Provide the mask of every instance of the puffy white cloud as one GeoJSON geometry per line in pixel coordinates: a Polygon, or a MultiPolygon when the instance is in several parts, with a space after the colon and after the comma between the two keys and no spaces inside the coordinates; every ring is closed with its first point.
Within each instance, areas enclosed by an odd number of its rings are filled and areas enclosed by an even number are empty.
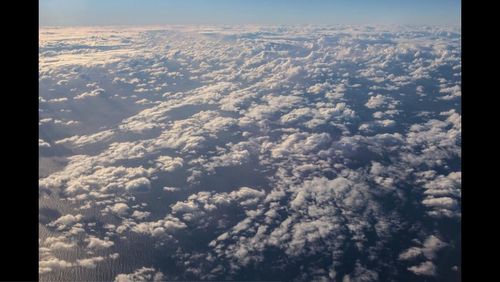
{"type": "Polygon", "coordinates": [[[109,145],[108,149],[98,156],[102,159],[105,159],[110,162],[121,160],[129,160],[138,159],[144,157],[147,153],[147,151],[142,144],[136,144],[132,142],[126,142],[120,143],[116,142],[109,145]]]}
{"type": "Polygon", "coordinates": [[[441,197],[437,198],[429,198],[425,199],[422,203],[427,206],[432,208],[445,209],[453,209],[457,207],[457,201],[454,199],[447,197],[441,197]]]}
{"type": "Polygon", "coordinates": [[[169,215],[164,218],[156,221],[145,222],[141,222],[137,223],[133,221],[124,221],[121,226],[117,227],[117,232],[122,233],[128,229],[133,232],[137,233],[161,238],[165,237],[169,237],[168,233],[173,233],[179,230],[187,228],[187,225],[179,219],[170,215],[169,215]]]}
{"type": "Polygon", "coordinates": [[[102,239],[92,236],[91,236],[85,240],[88,242],[87,248],[100,250],[101,249],[105,249],[109,248],[114,245],[114,242],[108,240],[102,239]]]}
{"type": "Polygon", "coordinates": [[[318,94],[324,92],[330,88],[332,86],[328,83],[318,83],[308,88],[308,92],[312,94],[318,94]]]}
{"type": "Polygon", "coordinates": [[[151,213],[146,211],[144,212],[140,212],[142,211],[135,210],[132,214],[131,216],[134,218],[141,220],[147,218],[151,213]]]}
{"type": "Polygon", "coordinates": [[[426,258],[431,260],[435,258],[438,251],[444,247],[448,245],[448,244],[442,241],[437,237],[431,234],[423,243],[422,247],[412,247],[400,254],[399,259],[403,260],[407,260],[415,258],[421,255],[425,256],[426,258]]]}
{"type": "Polygon", "coordinates": [[[446,120],[431,119],[422,124],[415,124],[409,127],[409,131],[406,135],[406,142],[408,147],[414,148],[414,151],[402,156],[404,161],[415,165],[424,164],[430,167],[439,166],[443,166],[443,161],[455,157],[460,157],[461,153],[461,116],[457,113],[453,112],[446,120]]]}
{"type": "Polygon", "coordinates": [[[171,158],[173,157],[165,156],[161,156],[157,158],[156,162],[158,162],[158,165],[162,171],[171,172],[183,166],[183,159],[179,157],[171,158]]]}
{"type": "Polygon", "coordinates": [[[104,261],[105,258],[101,256],[97,256],[95,257],[88,258],[84,259],[78,259],[77,261],[77,265],[82,267],[87,268],[93,269],[96,268],[96,263],[99,262],[104,261]]]}
{"type": "Polygon", "coordinates": [[[39,148],[50,148],[51,146],[50,144],[42,139],[39,139],[39,148]]]}
{"type": "Polygon", "coordinates": [[[76,200],[83,200],[91,198],[97,198],[106,197],[106,192],[135,189],[142,190],[149,189],[150,181],[144,177],[150,174],[150,170],[147,170],[142,167],[121,167],[108,166],[104,167],[99,164],[109,162],[109,159],[102,159],[99,157],[75,156],[70,159],[69,164],[62,170],[51,175],[46,178],[38,180],[41,187],[56,189],[62,188],[67,196],[76,196],[76,200]]]}
{"type": "Polygon", "coordinates": [[[448,87],[442,85],[440,90],[438,91],[441,93],[446,94],[446,95],[441,97],[441,99],[446,100],[451,100],[461,96],[461,89],[460,85],[456,85],[448,87]]]}
{"type": "Polygon", "coordinates": [[[244,206],[257,204],[265,195],[265,191],[259,191],[251,188],[245,187],[243,187],[238,190],[230,193],[229,192],[229,197],[233,200],[239,202],[240,205],[244,206]]]}
{"type": "Polygon", "coordinates": [[[295,109],[284,115],[280,118],[281,122],[285,124],[290,123],[312,116],[312,110],[309,108],[298,108],[300,109],[295,109]]]}
{"type": "Polygon", "coordinates": [[[416,274],[417,275],[434,276],[436,273],[436,267],[433,262],[429,261],[427,261],[415,266],[413,266],[408,268],[408,270],[416,274]]]}
{"type": "Polygon", "coordinates": [[[113,205],[106,208],[108,209],[105,209],[117,215],[121,215],[122,216],[127,214],[129,209],[128,205],[124,203],[117,203],[113,205]]]}
{"type": "Polygon", "coordinates": [[[117,282],[125,282],[146,281],[165,281],[166,279],[165,275],[161,272],[159,271],[155,271],[157,270],[153,268],[143,267],[138,269],[132,273],[128,274],[119,274],[115,277],[114,281],[117,282]]]}
{"type": "Polygon", "coordinates": [[[71,215],[73,214],[69,214],[62,216],[57,219],[54,221],[49,223],[48,226],[55,227],[59,230],[61,230],[69,228],[76,223],[82,220],[83,216],[81,214],[71,215]]]}
{"type": "Polygon", "coordinates": [[[74,97],[73,99],[78,100],[86,99],[90,97],[95,97],[103,94],[104,93],[104,89],[98,88],[99,89],[90,90],[92,91],[82,93],[74,97]]]}
{"type": "Polygon", "coordinates": [[[149,190],[151,186],[150,180],[144,177],[142,177],[140,178],[135,179],[128,181],[125,185],[125,189],[130,191],[131,190],[142,191],[149,190]]]}
{"type": "Polygon", "coordinates": [[[50,258],[45,258],[39,261],[39,273],[41,274],[53,271],[53,270],[57,270],[66,268],[74,266],[73,265],[73,264],[64,260],[59,259],[54,257],[48,257],[50,258]]]}
{"type": "Polygon", "coordinates": [[[172,214],[181,215],[184,220],[191,222],[203,217],[208,213],[218,209],[218,207],[225,206],[232,204],[237,204],[243,207],[253,206],[259,203],[265,195],[265,191],[261,191],[248,187],[241,187],[241,188],[230,193],[223,193],[201,192],[189,196],[188,201],[181,201],[177,202],[171,206],[172,214]]]}
{"type": "Polygon", "coordinates": [[[47,237],[43,243],[46,247],[48,249],[43,249],[42,253],[43,252],[51,252],[55,250],[62,250],[71,249],[75,247],[76,247],[76,243],[68,240],[68,238],[64,236],[60,236],[56,237],[47,237]]]}
{"type": "Polygon", "coordinates": [[[365,105],[367,108],[374,109],[380,108],[384,106],[386,106],[391,109],[394,108],[397,103],[393,98],[381,95],[382,94],[378,94],[370,97],[368,101],[365,105]]]}
{"type": "Polygon", "coordinates": [[[78,135],[71,137],[55,141],[56,144],[68,144],[76,147],[80,147],[91,144],[108,140],[115,134],[112,130],[107,130],[90,135],[78,136],[78,135]]]}
{"type": "Polygon", "coordinates": [[[354,270],[351,274],[345,275],[342,280],[342,282],[360,281],[364,282],[373,281],[379,281],[379,276],[377,272],[373,270],[370,270],[363,266],[358,262],[357,262],[354,270]]]}
{"type": "Polygon", "coordinates": [[[434,217],[460,217],[459,203],[458,201],[461,196],[461,172],[451,172],[446,176],[442,175],[438,175],[433,171],[425,171],[418,174],[423,178],[417,183],[421,183],[425,189],[424,194],[426,196],[421,203],[429,209],[428,214],[434,217]]]}
{"type": "Polygon", "coordinates": [[[295,133],[289,135],[284,138],[282,142],[272,149],[271,153],[273,157],[277,158],[281,157],[285,157],[289,154],[306,154],[321,147],[322,146],[326,146],[331,140],[329,133],[312,134],[300,133],[295,133]]]}
{"type": "Polygon", "coordinates": [[[68,98],[64,97],[60,98],[57,98],[51,99],[47,102],[52,103],[60,103],[68,101],[68,98]]]}
{"type": "Polygon", "coordinates": [[[181,189],[177,187],[163,187],[163,191],[168,192],[173,192],[178,191],[181,189]]]}

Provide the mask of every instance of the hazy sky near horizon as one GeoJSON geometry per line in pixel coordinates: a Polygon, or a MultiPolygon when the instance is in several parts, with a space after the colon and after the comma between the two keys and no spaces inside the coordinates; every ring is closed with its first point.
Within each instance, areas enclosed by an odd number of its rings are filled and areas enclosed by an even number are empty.
{"type": "Polygon", "coordinates": [[[41,26],[51,26],[55,25],[70,26],[93,25],[141,25],[164,24],[418,24],[433,25],[437,24],[460,25],[461,1],[457,0],[283,0],[255,0],[249,1],[237,0],[100,0],[39,0],[39,22],[41,26]]]}

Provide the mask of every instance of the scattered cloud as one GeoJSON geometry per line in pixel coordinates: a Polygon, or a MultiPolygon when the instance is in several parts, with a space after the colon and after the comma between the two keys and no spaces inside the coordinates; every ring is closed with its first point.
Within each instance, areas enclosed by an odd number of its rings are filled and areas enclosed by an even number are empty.
{"type": "Polygon", "coordinates": [[[459,230],[461,213],[461,114],[459,105],[461,95],[460,30],[452,27],[334,26],[311,26],[294,27],[230,26],[175,26],[130,28],[126,30],[114,27],[42,28],[40,32],[40,140],[41,153],[55,164],[57,155],[65,162],[39,179],[40,190],[53,192],[51,200],[43,203],[65,212],[40,225],[52,235],[40,239],[40,275],[48,279],[58,270],[77,267],[83,273],[94,273],[105,260],[119,259],[125,266],[131,259],[122,251],[134,247],[139,239],[153,242],[146,252],[167,254],[177,262],[169,268],[144,267],[115,276],[117,281],[207,280],[236,279],[251,269],[270,269],[283,274],[286,280],[321,281],[325,280],[376,281],[388,272],[391,280],[400,280],[399,269],[420,275],[433,276],[445,271],[439,259],[441,248],[457,252],[454,236],[440,221],[445,220],[459,230]],[[396,248],[391,245],[404,232],[406,238],[418,238],[396,248]],[[398,265],[383,259],[391,256],[399,259],[398,265]],[[288,271],[294,265],[302,265],[301,269],[288,271]],[[80,254],[68,259],[71,252],[80,254]]]}

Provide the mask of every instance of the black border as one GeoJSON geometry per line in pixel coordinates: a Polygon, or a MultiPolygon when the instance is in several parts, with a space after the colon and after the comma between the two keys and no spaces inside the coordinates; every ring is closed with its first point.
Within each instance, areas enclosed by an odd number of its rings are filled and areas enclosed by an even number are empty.
{"type": "Polygon", "coordinates": [[[1,210],[2,214],[1,224],[2,262],[0,268],[0,281],[38,281],[38,139],[38,22],[39,18],[38,9],[38,0],[30,1],[13,1],[3,3],[3,38],[1,46],[9,48],[1,53],[6,62],[3,66],[2,85],[2,108],[0,112],[2,116],[2,150],[6,156],[2,160],[2,184],[0,188],[2,192],[1,210]]]}

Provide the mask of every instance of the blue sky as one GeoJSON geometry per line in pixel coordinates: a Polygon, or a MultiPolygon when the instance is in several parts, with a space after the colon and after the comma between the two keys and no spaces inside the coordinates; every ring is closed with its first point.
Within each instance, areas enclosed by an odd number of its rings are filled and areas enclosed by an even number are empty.
{"type": "Polygon", "coordinates": [[[136,25],[159,24],[430,24],[444,24],[459,25],[461,0],[175,0],[39,0],[40,25],[136,25]]]}

